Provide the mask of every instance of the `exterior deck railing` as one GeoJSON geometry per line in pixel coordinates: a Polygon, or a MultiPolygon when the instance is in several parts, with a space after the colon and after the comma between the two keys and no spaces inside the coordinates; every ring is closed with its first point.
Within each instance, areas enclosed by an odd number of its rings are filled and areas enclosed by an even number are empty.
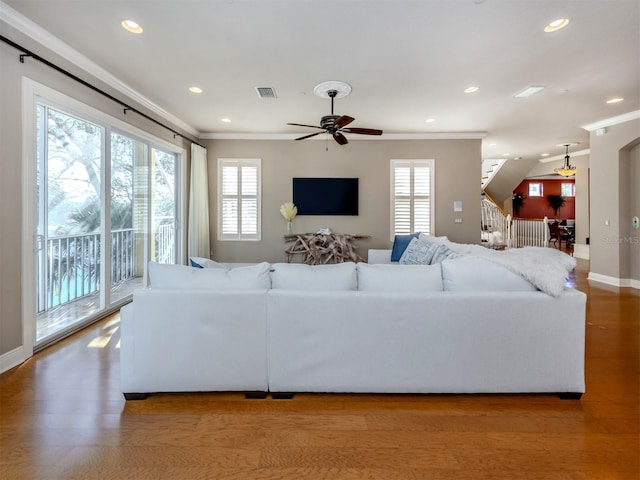
{"type": "MultiPolygon", "coordinates": [[[[46,248],[41,254],[38,264],[38,282],[39,287],[38,304],[38,313],[99,292],[100,286],[100,233],[54,236],[48,238],[46,248]]],[[[111,231],[111,286],[117,285],[136,276],[136,258],[135,235],[133,229],[120,229],[111,231]]],[[[159,225],[154,235],[155,247],[154,260],[160,263],[175,263],[175,246],[175,227],[171,223],[159,225]]]]}
{"type": "MultiPolygon", "coordinates": [[[[38,313],[98,292],[100,285],[100,233],[95,233],[76,235],[63,235],[48,238],[45,251],[41,255],[38,271],[39,292],[38,305],[38,313]]],[[[111,231],[112,254],[111,256],[112,286],[135,276],[135,254],[133,229],[124,229],[111,231]]]]}

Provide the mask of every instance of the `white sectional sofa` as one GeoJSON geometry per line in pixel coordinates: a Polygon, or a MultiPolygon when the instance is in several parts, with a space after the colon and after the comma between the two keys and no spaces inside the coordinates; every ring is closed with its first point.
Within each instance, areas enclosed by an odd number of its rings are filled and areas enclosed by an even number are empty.
{"type": "Polygon", "coordinates": [[[121,386],[126,399],[139,399],[155,392],[214,391],[270,392],[284,396],[297,392],[450,393],[553,393],[569,398],[579,398],[584,391],[585,294],[569,288],[554,297],[537,290],[532,284],[500,266],[481,260],[455,259],[434,265],[345,264],[314,266],[295,264],[262,264],[232,269],[150,265],[151,288],[136,290],[133,301],[121,310],[121,386]]]}

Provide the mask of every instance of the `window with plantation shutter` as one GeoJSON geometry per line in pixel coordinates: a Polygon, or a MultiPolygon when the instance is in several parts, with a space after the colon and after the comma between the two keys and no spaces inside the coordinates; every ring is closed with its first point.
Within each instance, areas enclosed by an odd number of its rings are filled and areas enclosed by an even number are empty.
{"type": "Polygon", "coordinates": [[[261,159],[218,159],[218,236],[218,240],[261,240],[260,222],[261,172],[261,159]]]}
{"type": "Polygon", "coordinates": [[[397,234],[408,234],[419,231],[429,235],[433,235],[433,216],[434,164],[434,160],[391,160],[391,240],[397,234]]]}

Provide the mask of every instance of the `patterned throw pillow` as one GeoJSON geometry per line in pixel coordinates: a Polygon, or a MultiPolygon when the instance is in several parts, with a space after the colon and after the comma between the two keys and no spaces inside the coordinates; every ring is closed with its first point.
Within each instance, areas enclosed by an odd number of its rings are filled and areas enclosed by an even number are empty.
{"type": "Polygon", "coordinates": [[[430,265],[440,263],[448,258],[454,258],[459,255],[455,253],[445,244],[433,242],[422,241],[414,237],[408,245],[399,261],[400,264],[411,265],[430,265]]]}

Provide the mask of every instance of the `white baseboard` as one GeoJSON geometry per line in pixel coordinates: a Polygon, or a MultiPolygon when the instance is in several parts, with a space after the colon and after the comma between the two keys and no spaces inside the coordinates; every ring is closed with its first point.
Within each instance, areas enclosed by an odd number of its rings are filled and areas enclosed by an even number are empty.
{"type": "Polygon", "coordinates": [[[574,243],[573,246],[573,255],[575,258],[586,259],[584,260],[589,260],[589,255],[590,251],[589,249],[589,245],[583,244],[578,244],[574,243]]]}
{"type": "Polygon", "coordinates": [[[24,346],[20,346],[0,356],[0,373],[3,373],[12,368],[24,362],[28,358],[25,354],[24,350],[24,346]]]}
{"type": "Polygon", "coordinates": [[[621,279],[592,272],[589,272],[588,276],[588,280],[590,280],[611,285],[618,287],[628,287],[636,289],[640,289],[640,280],[630,279],[621,279]]]}

